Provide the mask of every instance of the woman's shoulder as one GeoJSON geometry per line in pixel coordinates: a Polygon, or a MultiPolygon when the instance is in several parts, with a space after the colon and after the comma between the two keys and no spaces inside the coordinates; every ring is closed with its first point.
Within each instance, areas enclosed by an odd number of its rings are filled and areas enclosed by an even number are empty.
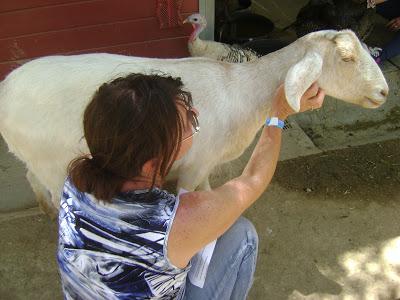
{"type": "Polygon", "coordinates": [[[120,193],[114,197],[111,203],[104,204],[108,208],[119,212],[119,216],[121,219],[128,220],[135,222],[140,222],[140,220],[145,220],[151,223],[163,224],[173,217],[177,204],[177,197],[165,190],[155,188],[148,190],[133,190],[126,192],[120,193]]]}
{"type": "Polygon", "coordinates": [[[121,192],[117,193],[112,199],[109,203],[105,202],[100,199],[96,199],[92,194],[80,191],[74,184],[71,178],[67,177],[64,182],[63,191],[63,196],[74,196],[80,198],[88,198],[88,199],[99,203],[108,205],[131,204],[138,203],[136,204],[159,205],[164,205],[168,203],[174,204],[177,198],[174,194],[160,188],[144,189],[138,189],[121,192]]]}
{"type": "Polygon", "coordinates": [[[71,178],[69,177],[67,177],[64,182],[63,188],[62,189],[61,200],[64,200],[77,197],[78,195],[79,197],[81,193],[82,194],[74,184],[71,178]]]}
{"type": "Polygon", "coordinates": [[[115,202],[119,202],[138,203],[152,205],[158,205],[168,203],[175,203],[176,199],[175,195],[165,190],[158,188],[154,188],[152,189],[145,189],[131,190],[123,192],[118,193],[113,199],[115,202]]]}
{"type": "Polygon", "coordinates": [[[103,201],[95,198],[92,194],[82,192],[77,189],[69,178],[66,178],[64,185],[62,199],[60,204],[69,206],[73,209],[80,212],[80,214],[101,216],[104,218],[118,220],[142,226],[147,224],[142,224],[143,220],[151,224],[166,224],[174,217],[178,202],[175,195],[165,190],[157,188],[138,190],[132,190],[125,192],[118,193],[110,202],[103,201]]]}

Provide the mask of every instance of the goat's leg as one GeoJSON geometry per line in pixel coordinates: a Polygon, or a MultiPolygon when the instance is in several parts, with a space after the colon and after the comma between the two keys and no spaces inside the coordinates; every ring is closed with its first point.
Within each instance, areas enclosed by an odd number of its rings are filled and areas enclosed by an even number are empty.
{"type": "Polygon", "coordinates": [[[177,184],[177,192],[182,188],[188,191],[192,191],[196,190],[199,186],[201,190],[210,190],[210,186],[208,181],[208,177],[211,169],[207,166],[195,167],[191,166],[190,168],[184,168],[184,167],[180,169],[177,184]]]}
{"type": "Polygon", "coordinates": [[[35,194],[40,210],[44,213],[48,215],[53,219],[57,216],[58,212],[57,210],[52,203],[51,198],[51,194],[39,180],[29,169],[26,174],[26,177],[32,189],[35,194]]]}
{"type": "Polygon", "coordinates": [[[207,176],[200,184],[197,188],[199,190],[203,190],[207,191],[211,190],[211,186],[209,181],[209,177],[207,176]]]}
{"type": "Polygon", "coordinates": [[[51,189],[51,201],[55,210],[57,215],[58,215],[58,211],[60,206],[61,194],[61,190],[57,188],[53,188],[55,189],[51,189]]]}

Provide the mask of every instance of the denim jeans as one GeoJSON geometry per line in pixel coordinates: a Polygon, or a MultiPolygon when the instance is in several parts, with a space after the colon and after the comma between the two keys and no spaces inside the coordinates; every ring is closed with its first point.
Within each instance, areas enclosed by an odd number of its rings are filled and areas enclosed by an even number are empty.
{"type": "Polygon", "coordinates": [[[215,299],[222,300],[241,300],[246,299],[248,293],[252,285],[256,264],[258,248],[258,235],[252,223],[244,217],[240,217],[217,241],[210,263],[207,273],[206,279],[203,289],[193,285],[187,277],[184,300],[211,300],[215,299]]]}
{"type": "MultiPolygon", "coordinates": [[[[376,6],[376,12],[381,15],[385,18],[389,20],[400,16],[400,0],[388,0],[376,6]]],[[[382,52],[380,56],[380,60],[383,61],[391,58],[400,54],[400,31],[397,31],[395,37],[384,47],[382,52]]]]}

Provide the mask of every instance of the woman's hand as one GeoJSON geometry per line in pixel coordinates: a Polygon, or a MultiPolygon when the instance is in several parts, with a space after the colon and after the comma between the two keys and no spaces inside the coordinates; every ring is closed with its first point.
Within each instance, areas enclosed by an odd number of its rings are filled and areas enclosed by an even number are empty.
{"type": "MultiPolygon", "coordinates": [[[[300,113],[308,110],[318,109],[322,106],[325,95],[325,92],[320,88],[316,82],[315,82],[306,90],[301,99],[300,104],[300,113]]],[[[295,113],[292,109],[287,102],[284,89],[284,85],[282,83],[278,88],[275,94],[270,115],[273,115],[277,117],[282,120],[284,120],[290,115],[295,113]]]]}
{"type": "Polygon", "coordinates": [[[400,28],[400,17],[399,17],[392,19],[387,25],[388,28],[393,31],[398,31],[400,28]]]}

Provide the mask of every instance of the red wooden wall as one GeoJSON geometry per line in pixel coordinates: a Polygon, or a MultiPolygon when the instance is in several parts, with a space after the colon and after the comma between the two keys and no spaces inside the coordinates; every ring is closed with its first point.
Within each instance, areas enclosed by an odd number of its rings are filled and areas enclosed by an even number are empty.
{"type": "MultiPolygon", "coordinates": [[[[57,54],[72,54],[96,52],[107,52],[138,56],[159,57],[183,57],[188,55],[186,46],[187,38],[191,31],[191,26],[187,24],[181,27],[166,29],[161,29],[156,15],[156,0],[0,0],[0,81],[11,70],[26,61],[36,57],[57,54]]],[[[183,17],[198,10],[198,0],[184,0],[182,10],[183,17]]]]}

